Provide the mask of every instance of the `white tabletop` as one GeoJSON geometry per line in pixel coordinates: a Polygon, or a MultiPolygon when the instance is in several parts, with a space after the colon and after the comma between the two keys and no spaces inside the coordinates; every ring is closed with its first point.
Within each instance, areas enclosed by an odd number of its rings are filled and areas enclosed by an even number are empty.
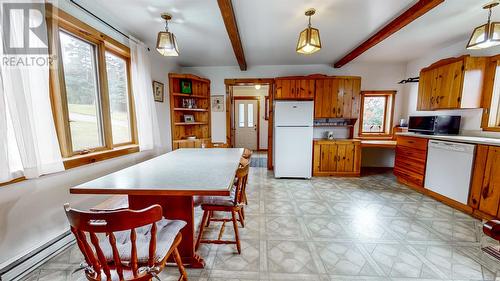
{"type": "Polygon", "coordinates": [[[214,149],[179,149],[102,177],[71,188],[70,192],[76,194],[117,194],[140,195],[175,195],[179,196],[202,195],[229,195],[229,191],[232,186],[238,165],[243,152],[242,148],[216,148],[214,149]]]}

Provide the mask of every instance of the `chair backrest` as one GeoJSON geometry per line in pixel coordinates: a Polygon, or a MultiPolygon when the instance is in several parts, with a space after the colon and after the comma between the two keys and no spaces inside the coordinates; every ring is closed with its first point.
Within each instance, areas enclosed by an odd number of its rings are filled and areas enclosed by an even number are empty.
{"type": "Polygon", "coordinates": [[[252,150],[245,148],[244,149],[244,153],[243,151],[242,157],[246,159],[250,159],[253,153],[252,150]]]}
{"type": "Polygon", "coordinates": [[[245,188],[249,170],[249,163],[242,165],[240,161],[240,165],[236,172],[237,184],[236,183],[235,198],[235,205],[241,203],[242,203],[242,193],[244,189],[245,188]]]}
{"type": "Polygon", "coordinates": [[[123,271],[122,262],[116,242],[115,232],[126,231],[130,231],[131,252],[130,257],[130,266],[134,277],[138,277],[138,262],[136,240],[137,235],[135,229],[144,226],[151,225],[150,236],[148,266],[151,267],[155,266],[156,240],[157,227],[155,223],[162,219],[162,207],[159,205],[154,205],[141,210],[132,210],[128,209],[115,211],[91,212],[82,211],[70,208],[69,204],[65,204],[64,208],[71,227],[71,231],[75,235],[78,246],[84,256],[86,262],[89,267],[86,271],[88,277],[97,280],[101,280],[101,272],[104,272],[108,280],[112,279],[112,275],[111,271],[115,269],[121,281],[123,278],[123,271]],[[110,268],[109,262],[106,258],[97,235],[103,233],[107,235],[112,252],[114,268],[110,268]]]}

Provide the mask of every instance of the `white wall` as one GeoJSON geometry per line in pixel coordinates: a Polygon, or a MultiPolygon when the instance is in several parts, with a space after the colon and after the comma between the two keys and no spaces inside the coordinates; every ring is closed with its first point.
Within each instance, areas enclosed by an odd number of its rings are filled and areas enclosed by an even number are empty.
{"type": "MultiPolygon", "coordinates": [[[[63,210],[63,204],[69,201],[72,205],[82,208],[87,208],[96,204],[107,197],[99,196],[69,195],[69,188],[76,185],[118,170],[153,157],[152,153],[142,152],[72,169],[59,173],[0,187],[0,269],[24,255],[60,235],[69,229],[63,210]]],[[[177,65],[168,63],[166,59],[156,54],[155,50],[151,47],[152,78],[165,84],[165,103],[155,103],[160,126],[162,151],[170,150],[171,146],[170,133],[170,115],[169,111],[167,78],[168,72],[177,71],[177,65]]],[[[59,7],[87,23],[104,32],[125,44],[129,44],[126,40],[109,29],[103,26],[73,6],[66,0],[60,0],[58,3],[59,7]]]]}
{"type": "MultiPolygon", "coordinates": [[[[268,149],[268,122],[265,118],[265,97],[268,96],[268,92],[269,86],[263,86],[258,90],[253,87],[255,86],[235,86],[233,89],[233,96],[257,96],[260,98],[259,101],[260,112],[259,121],[259,149],[264,150],[268,149]]],[[[211,113],[214,114],[214,112],[211,113]]]]}
{"type": "MultiPolygon", "coordinates": [[[[402,101],[401,93],[402,87],[396,83],[405,78],[405,64],[395,63],[351,63],[340,69],[335,69],[328,65],[291,65],[257,66],[250,66],[247,71],[240,71],[237,66],[209,67],[183,67],[181,72],[194,74],[211,79],[211,89],[212,95],[220,95],[225,94],[225,90],[224,79],[237,78],[271,78],[283,76],[300,75],[306,75],[318,73],[329,75],[337,75],[362,76],[361,86],[362,90],[395,90],[399,92],[396,96],[395,111],[395,120],[399,120],[401,115],[402,101]]],[[[225,121],[225,112],[221,113],[212,113],[212,138],[214,142],[225,142],[226,138],[225,121]]]]}
{"type": "MultiPolygon", "coordinates": [[[[487,135],[499,137],[499,134],[482,132],[480,127],[481,125],[482,109],[447,110],[439,111],[417,111],[418,83],[406,84],[403,91],[405,99],[403,102],[404,105],[402,115],[404,119],[411,115],[462,115],[461,126],[462,133],[467,134],[472,134],[487,135]]],[[[429,55],[409,62],[406,68],[406,76],[411,77],[419,76],[420,70],[443,58],[456,57],[466,54],[469,54],[473,56],[488,56],[495,55],[500,53],[500,47],[496,47],[479,51],[469,51],[465,49],[467,43],[466,41],[462,41],[444,48],[439,49],[429,55]]]]}

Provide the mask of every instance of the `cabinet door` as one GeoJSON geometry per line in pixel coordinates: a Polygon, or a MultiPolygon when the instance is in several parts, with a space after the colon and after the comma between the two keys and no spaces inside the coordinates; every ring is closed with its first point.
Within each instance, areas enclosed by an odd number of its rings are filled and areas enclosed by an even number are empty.
{"type": "Polygon", "coordinates": [[[433,70],[428,70],[426,71],[421,71],[420,74],[418,93],[417,110],[421,111],[432,110],[431,101],[433,87],[433,83],[434,75],[437,72],[433,70]]]}
{"type": "Polygon", "coordinates": [[[352,107],[353,87],[353,79],[344,79],[344,87],[343,102],[343,106],[342,117],[347,118],[351,117],[352,111],[352,107]]]}
{"type": "Polygon", "coordinates": [[[300,99],[314,99],[314,80],[310,79],[301,79],[298,88],[298,93],[297,97],[300,99]]]}
{"type": "Polygon", "coordinates": [[[355,119],[359,119],[360,109],[360,104],[361,80],[359,79],[353,79],[352,82],[353,86],[352,87],[352,95],[351,118],[355,119]]]}
{"type": "Polygon", "coordinates": [[[325,104],[323,105],[325,114],[325,118],[335,118],[336,116],[336,107],[337,103],[336,94],[337,88],[336,80],[334,79],[329,79],[325,80],[325,96],[326,94],[325,104]]]}
{"type": "Polygon", "coordinates": [[[481,197],[479,205],[479,210],[485,213],[495,217],[497,216],[499,211],[500,197],[500,147],[496,147],[490,146],[488,151],[488,155],[485,168],[483,184],[481,197]]]}
{"type": "Polygon", "coordinates": [[[437,68],[437,80],[436,91],[433,92],[431,99],[433,103],[433,109],[447,109],[460,108],[460,100],[462,87],[463,67],[463,61],[459,61],[454,63],[448,64],[437,68]]]}
{"type": "Polygon", "coordinates": [[[334,95],[334,99],[336,96],[336,103],[335,110],[336,116],[334,116],[338,118],[342,118],[345,116],[343,115],[344,109],[344,83],[345,85],[344,79],[333,79],[334,83],[334,94],[336,91],[336,95],[334,95]]]}
{"type": "Polygon", "coordinates": [[[296,97],[296,90],[297,92],[295,80],[288,80],[289,86],[289,88],[287,98],[290,99],[295,99],[296,97]]]}
{"type": "Polygon", "coordinates": [[[321,158],[320,163],[320,171],[324,172],[335,171],[336,169],[336,165],[337,145],[333,144],[324,144],[320,145],[320,154],[321,158]]]}
{"type": "Polygon", "coordinates": [[[320,79],[322,80],[318,80],[315,82],[315,86],[314,107],[314,117],[317,118],[324,118],[324,111],[325,97],[326,99],[324,88],[324,84],[326,80],[320,79]]]}

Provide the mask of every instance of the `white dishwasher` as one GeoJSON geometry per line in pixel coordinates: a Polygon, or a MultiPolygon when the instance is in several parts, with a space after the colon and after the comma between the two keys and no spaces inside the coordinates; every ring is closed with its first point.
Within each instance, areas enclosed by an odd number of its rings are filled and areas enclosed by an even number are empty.
{"type": "Polygon", "coordinates": [[[475,150],[476,145],[442,141],[430,140],[428,144],[428,152],[425,179],[425,188],[466,205],[467,204],[469,193],[475,150]]]}

